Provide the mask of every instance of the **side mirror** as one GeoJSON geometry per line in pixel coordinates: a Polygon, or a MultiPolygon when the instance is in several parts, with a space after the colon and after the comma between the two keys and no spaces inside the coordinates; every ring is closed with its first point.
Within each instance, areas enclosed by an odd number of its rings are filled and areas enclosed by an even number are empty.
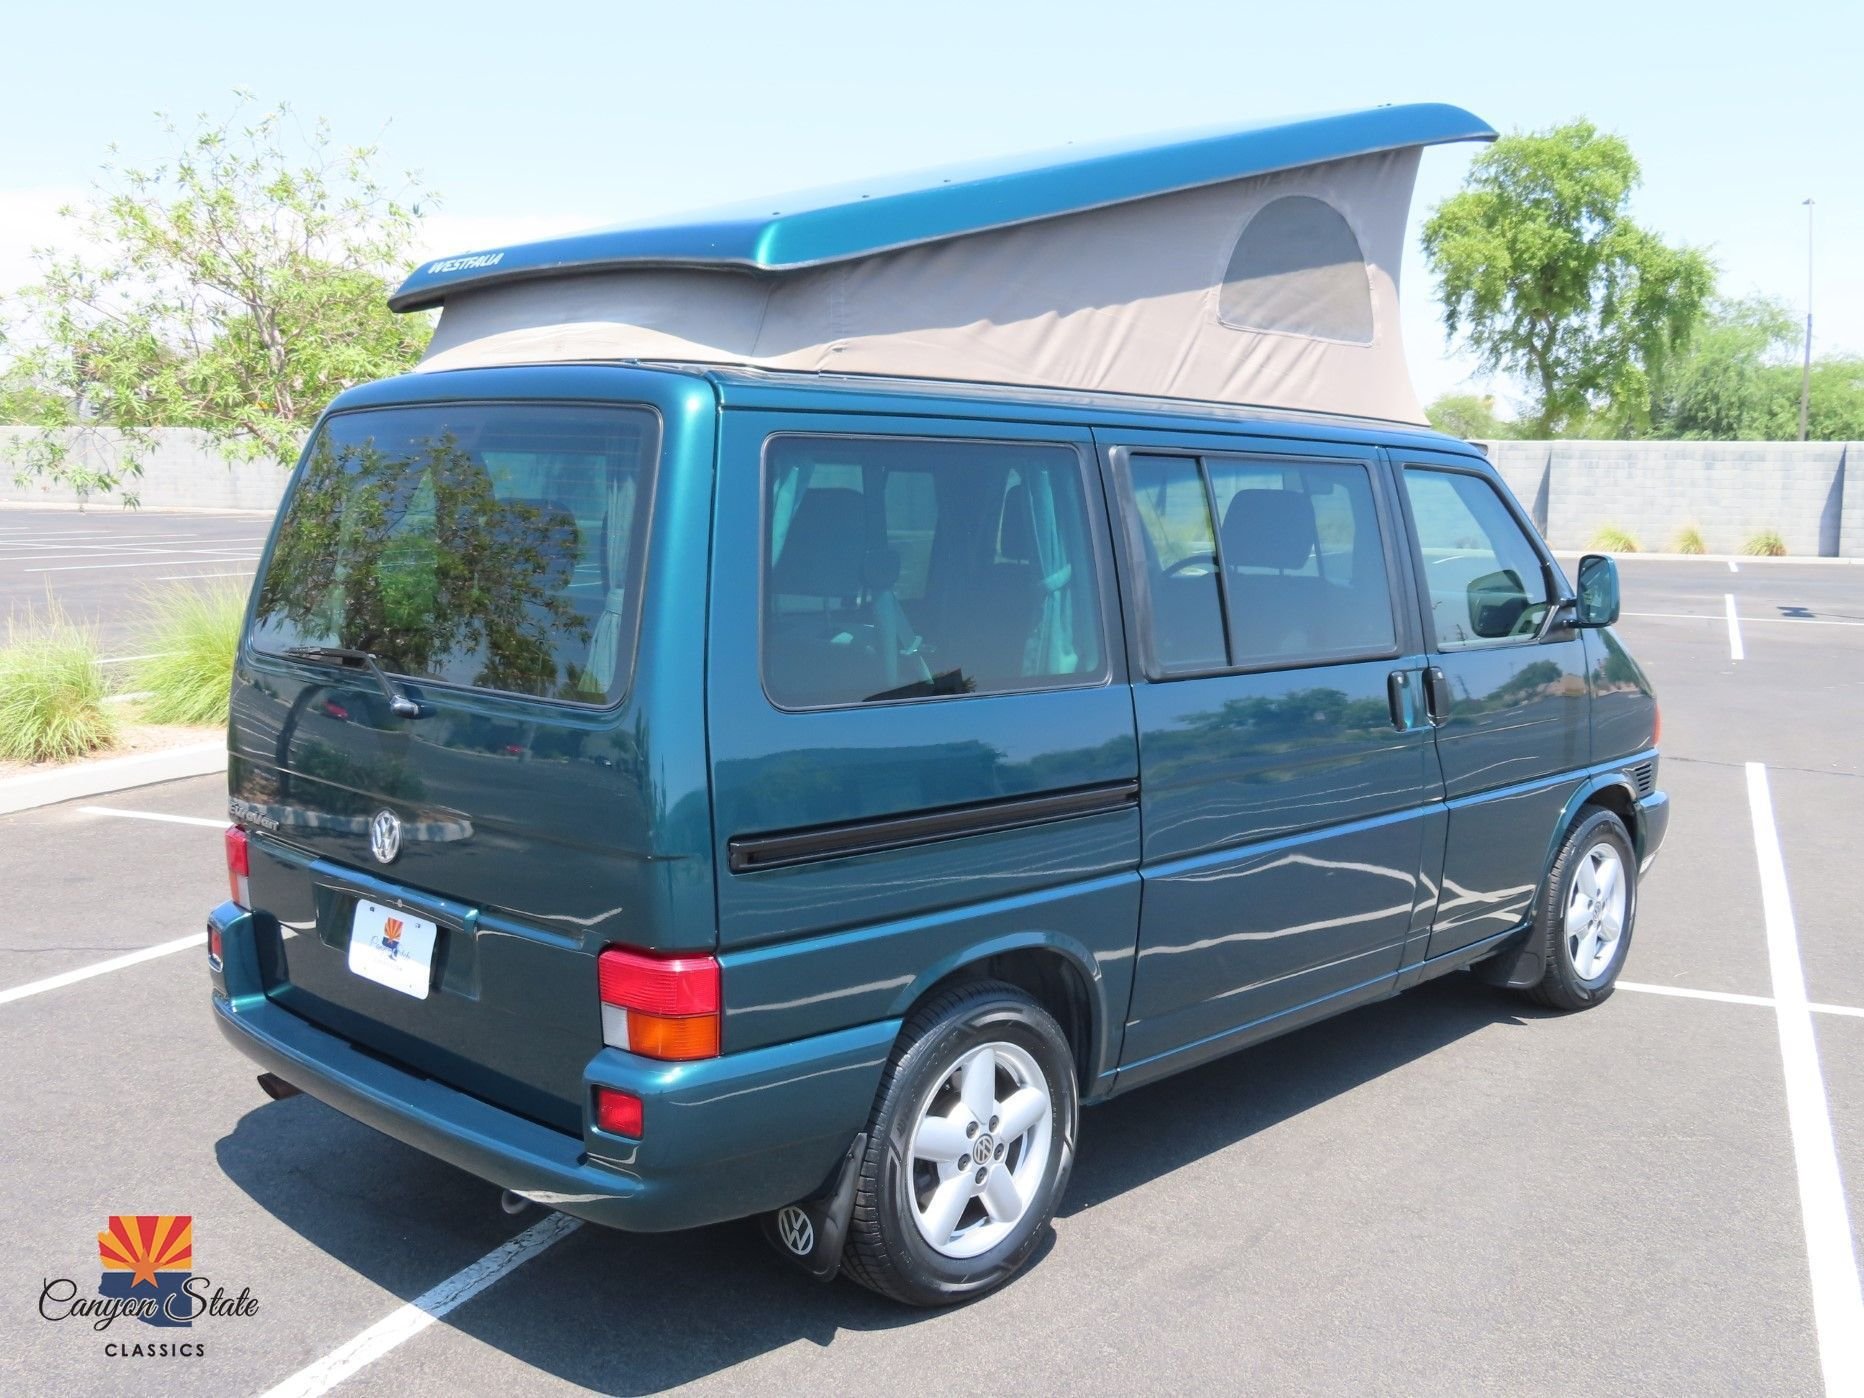
{"type": "Polygon", "coordinates": [[[1615,561],[1607,555],[1589,554],[1582,557],[1578,566],[1578,595],[1572,620],[1572,625],[1583,628],[1598,628],[1613,625],[1620,617],[1620,585],[1615,561]]]}

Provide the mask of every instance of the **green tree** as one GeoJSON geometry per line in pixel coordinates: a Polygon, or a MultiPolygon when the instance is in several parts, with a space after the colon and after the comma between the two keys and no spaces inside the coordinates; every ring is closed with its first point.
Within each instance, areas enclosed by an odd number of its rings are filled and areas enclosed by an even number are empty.
{"type": "Polygon", "coordinates": [[[1444,394],[1426,407],[1426,416],[1433,427],[1450,435],[1472,441],[1503,439],[1516,435],[1516,423],[1497,414],[1493,397],[1473,394],[1444,394]]]}
{"type": "MultiPolygon", "coordinates": [[[[1655,385],[1649,427],[1652,437],[1710,440],[1791,440],[1797,437],[1802,323],[1783,303],[1765,297],[1718,302],[1685,351],[1668,365],[1655,385]]],[[[1813,361],[1809,436],[1815,440],[1854,440],[1864,431],[1864,360],[1840,355],[1813,361]]]]}
{"type": "Polygon", "coordinates": [[[1422,234],[1425,256],[1440,285],[1446,331],[1463,337],[1484,372],[1508,374],[1522,381],[1532,398],[1533,414],[1522,422],[1523,436],[1550,436],[1608,403],[1616,413],[1640,422],[1648,415],[1651,381],[1695,329],[1714,284],[1713,266],[1701,251],[1667,244],[1627,216],[1629,196],[1639,181],[1639,166],[1624,142],[1581,120],[1545,132],[1504,136],[1475,159],[1463,190],[1433,209],[1422,234]]]}
{"type": "MultiPolygon", "coordinates": [[[[1811,440],[1832,441],[1864,440],[1864,357],[1848,355],[1814,359],[1811,374],[1808,435],[1811,440]]],[[[1789,412],[1778,407],[1769,424],[1774,439],[1791,439],[1796,435],[1797,391],[1789,392],[1785,400],[1792,405],[1789,412]]],[[[1776,380],[1783,377],[1792,382],[1792,369],[1775,366],[1770,373],[1776,380]]]]}
{"type": "Polygon", "coordinates": [[[106,165],[90,205],[64,211],[81,236],[82,252],[41,254],[42,279],[17,295],[15,339],[26,343],[8,371],[9,406],[42,428],[15,458],[23,477],[43,476],[101,494],[121,487],[128,501],[154,426],[199,426],[227,459],[292,460],[304,431],[330,397],[349,385],[402,371],[414,363],[431,332],[426,318],[395,316],[384,305],[388,282],[403,268],[420,209],[418,189],[393,195],[373,173],[374,149],[337,147],[327,122],[299,125],[282,105],[255,115],[245,94],[224,121],[201,117],[188,133],[163,119],[171,154],[164,163],[146,168],[106,165]],[[74,427],[122,428],[122,449],[85,466],[71,450],[74,427]]]}

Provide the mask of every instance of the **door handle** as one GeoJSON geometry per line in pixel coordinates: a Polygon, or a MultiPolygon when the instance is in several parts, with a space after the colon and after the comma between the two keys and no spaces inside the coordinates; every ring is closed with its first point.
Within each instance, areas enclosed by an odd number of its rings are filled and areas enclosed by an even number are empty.
{"type": "Polygon", "coordinates": [[[1392,722],[1395,729],[1402,732],[1418,726],[1416,717],[1417,705],[1415,676],[1418,672],[1400,669],[1388,673],[1388,698],[1392,722]]]}
{"type": "Polygon", "coordinates": [[[1446,722],[1451,713],[1452,701],[1447,677],[1440,667],[1432,666],[1423,670],[1423,685],[1427,711],[1432,726],[1440,726],[1446,722]]]}
{"type": "Polygon", "coordinates": [[[1404,734],[1427,726],[1424,711],[1424,696],[1420,691],[1419,677],[1425,672],[1418,669],[1395,669],[1385,679],[1385,696],[1391,705],[1393,727],[1404,734]]]}

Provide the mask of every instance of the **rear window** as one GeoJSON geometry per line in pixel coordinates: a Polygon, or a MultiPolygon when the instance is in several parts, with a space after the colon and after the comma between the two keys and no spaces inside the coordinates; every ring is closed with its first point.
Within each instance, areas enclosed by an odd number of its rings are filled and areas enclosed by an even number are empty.
{"type": "Polygon", "coordinates": [[[286,505],[276,544],[259,587],[253,645],[272,654],[297,646],[337,646],[373,652],[387,670],[413,679],[576,702],[608,705],[626,691],[632,666],[658,421],[647,410],[615,407],[480,403],[405,407],[338,414],[325,421],[286,505]]]}

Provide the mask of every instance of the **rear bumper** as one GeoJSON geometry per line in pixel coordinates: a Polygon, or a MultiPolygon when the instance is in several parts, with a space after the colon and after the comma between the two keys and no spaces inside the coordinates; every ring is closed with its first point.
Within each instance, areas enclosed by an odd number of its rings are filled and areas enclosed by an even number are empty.
{"type": "Polygon", "coordinates": [[[889,1021],[703,1062],[668,1065],[603,1048],[584,1069],[584,1104],[598,1084],[639,1095],[644,1105],[644,1139],[635,1141],[589,1129],[580,1137],[557,1131],[373,1056],[266,999],[260,983],[252,917],[232,904],[222,904],[209,919],[220,927],[225,954],[211,1001],[222,1035],[250,1059],[302,1091],[385,1134],[549,1207],[601,1224],[633,1231],[662,1231],[693,1227],[774,1209],[812,1193],[823,1184],[867,1118],[899,1024],[889,1021]]]}

